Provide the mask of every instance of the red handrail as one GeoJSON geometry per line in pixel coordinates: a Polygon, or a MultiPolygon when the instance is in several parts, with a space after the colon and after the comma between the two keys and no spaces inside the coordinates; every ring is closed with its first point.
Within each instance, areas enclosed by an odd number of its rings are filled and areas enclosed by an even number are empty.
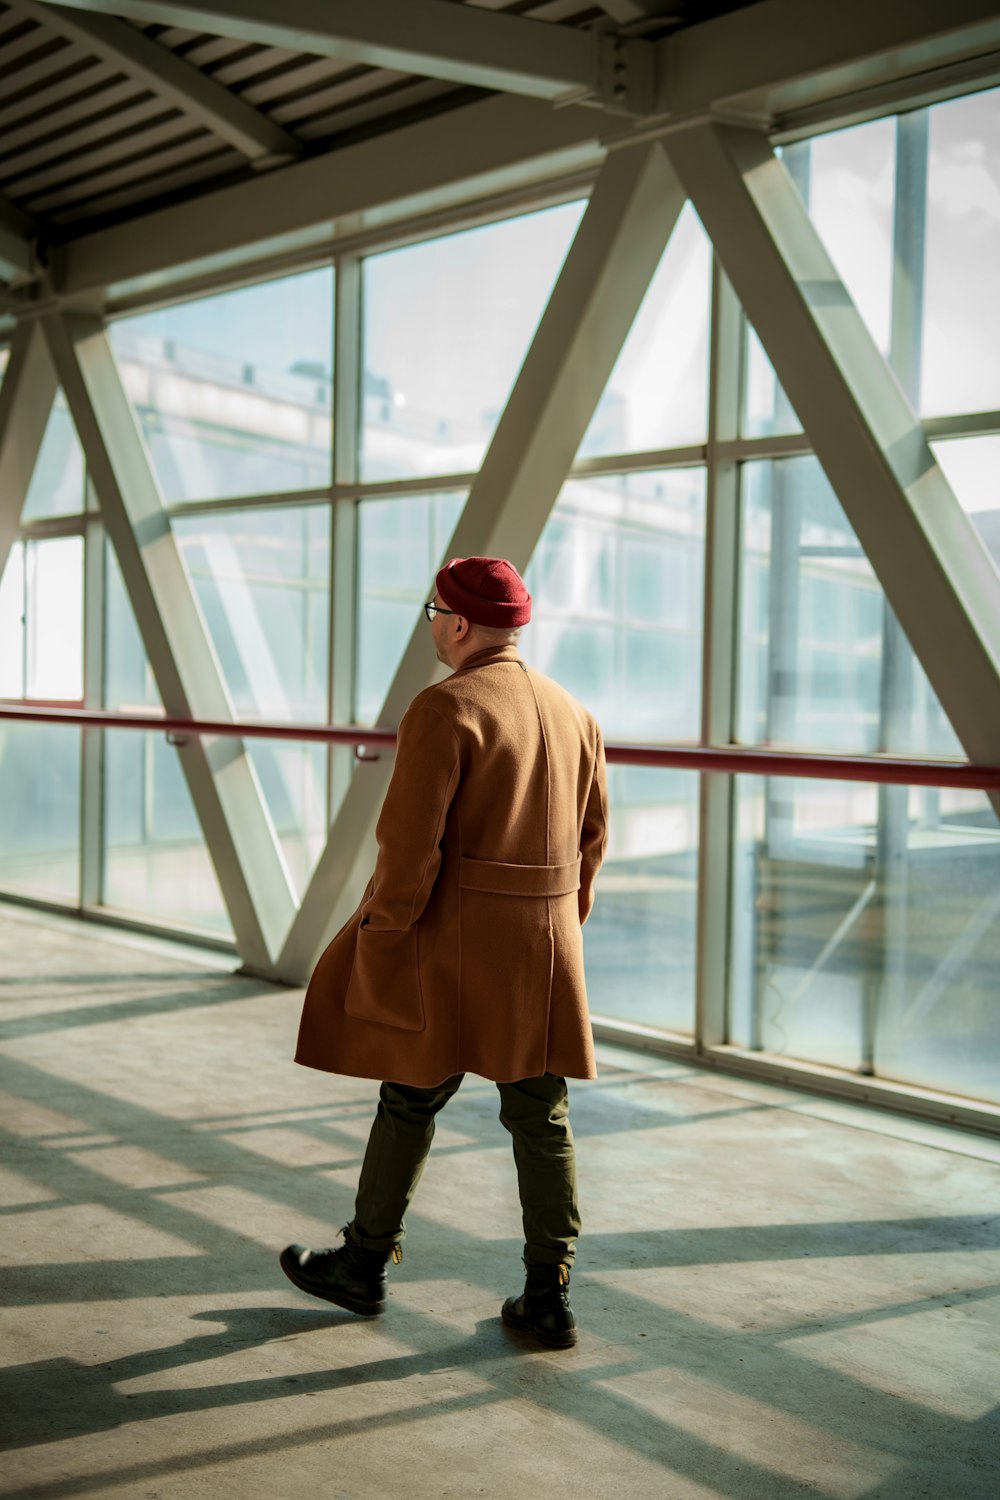
{"type": "MultiPolygon", "coordinates": [[[[902,785],[915,785],[989,791],[1000,790],[1000,766],[886,756],[840,756],[771,749],[744,749],[734,746],[658,746],[635,744],[607,743],[605,752],[610,763],[722,773],[796,777],[902,785]]],[[[155,712],[129,714],[35,701],[29,704],[0,700],[0,721],[74,724],[79,727],[153,730],[174,736],[199,735],[283,739],[371,748],[396,745],[395,730],[291,723],[207,721],[172,717],[155,712]]]]}

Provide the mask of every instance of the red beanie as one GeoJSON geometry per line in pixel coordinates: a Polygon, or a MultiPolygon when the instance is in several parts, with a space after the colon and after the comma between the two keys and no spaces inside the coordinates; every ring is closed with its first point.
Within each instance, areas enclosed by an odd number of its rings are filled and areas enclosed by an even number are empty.
{"type": "Polygon", "coordinates": [[[516,628],[529,623],[531,616],[531,598],[517,570],[506,559],[485,557],[455,558],[436,574],[436,591],[448,607],[476,624],[493,628],[516,628]]]}

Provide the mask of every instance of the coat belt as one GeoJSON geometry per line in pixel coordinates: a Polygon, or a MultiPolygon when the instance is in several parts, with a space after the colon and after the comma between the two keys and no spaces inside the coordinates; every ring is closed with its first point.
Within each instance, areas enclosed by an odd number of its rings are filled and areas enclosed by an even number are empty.
{"type": "Polygon", "coordinates": [[[581,856],[570,863],[557,865],[536,865],[496,862],[463,857],[460,863],[459,882],[460,888],[498,894],[547,897],[573,893],[580,888],[581,856]]]}

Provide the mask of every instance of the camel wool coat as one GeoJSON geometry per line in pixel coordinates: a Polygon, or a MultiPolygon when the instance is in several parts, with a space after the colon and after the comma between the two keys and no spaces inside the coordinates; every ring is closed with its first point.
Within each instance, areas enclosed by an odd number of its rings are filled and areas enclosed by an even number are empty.
{"type": "Polygon", "coordinates": [[[306,992],[295,1059],[304,1065],[333,1072],[426,1087],[468,1071],[499,1082],[551,1074],[582,1078],[596,1077],[585,986],[581,926],[590,911],[606,840],[606,779],[601,735],[593,717],[556,683],[526,666],[513,645],[476,652],[451,677],[416,696],[400,723],[395,766],[377,826],[376,869],[360,905],[322,955],[306,992]]]}

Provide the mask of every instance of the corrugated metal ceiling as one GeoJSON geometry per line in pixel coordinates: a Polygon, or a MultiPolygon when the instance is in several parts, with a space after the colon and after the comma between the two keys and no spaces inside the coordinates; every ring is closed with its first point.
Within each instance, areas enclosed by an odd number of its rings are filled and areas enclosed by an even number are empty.
{"type": "MultiPolygon", "coordinates": [[[[203,111],[186,106],[182,91],[156,87],[156,81],[73,35],[71,22],[86,13],[50,11],[43,5],[0,0],[0,199],[30,217],[40,238],[53,245],[86,231],[240,179],[254,171],[249,157],[207,122],[203,111]]],[[[478,97],[478,92],[455,84],[171,27],[133,27],[290,137],[294,154],[309,156],[332,150],[363,135],[386,131],[478,97]]],[[[605,8],[575,0],[450,0],[570,28],[608,18],[605,8]]],[[[676,25],[747,4],[748,0],[689,0],[672,8],[676,25]]]]}

